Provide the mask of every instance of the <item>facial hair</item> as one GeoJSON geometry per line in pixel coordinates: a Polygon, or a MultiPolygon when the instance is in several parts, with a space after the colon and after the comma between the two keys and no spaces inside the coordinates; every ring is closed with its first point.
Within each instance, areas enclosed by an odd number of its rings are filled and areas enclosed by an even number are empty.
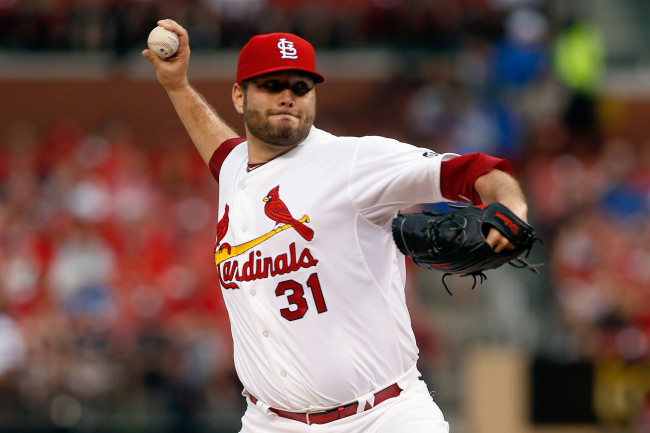
{"type": "Polygon", "coordinates": [[[272,124],[268,118],[262,115],[260,111],[249,108],[245,97],[244,102],[244,121],[249,131],[252,135],[265,142],[272,145],[284,147],[289,147],[297,144],[303,141],[308,135],[314,120],[315,116],[314,112],[306,114],[305,117],[301,118],[297,128],[287,124],[283,124],[279,126],[272,124]]]}

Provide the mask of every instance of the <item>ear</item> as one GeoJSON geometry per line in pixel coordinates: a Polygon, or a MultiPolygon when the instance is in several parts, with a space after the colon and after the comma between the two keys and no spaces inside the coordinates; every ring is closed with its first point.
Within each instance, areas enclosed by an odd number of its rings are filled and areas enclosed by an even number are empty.
{"type": "Polygon", "coordinates": [[[232,98],[234,106],[236,110],[239,114],[243,114],[244,96],[244,88],[237,83],[235,83],[232,90],[232,98]]]}

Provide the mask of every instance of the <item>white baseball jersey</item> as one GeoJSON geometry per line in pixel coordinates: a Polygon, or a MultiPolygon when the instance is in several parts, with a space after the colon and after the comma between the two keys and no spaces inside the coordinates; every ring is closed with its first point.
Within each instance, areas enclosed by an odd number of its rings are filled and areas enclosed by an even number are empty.
{"type": "Polygon", "coordinates": [[[251,171],[247,171],[248,153],[245,142],[234,147],[223,160],[219,176],[219,218],[215,258],[223,294],[231,322],[236,370],[246,390],[261,401],[275,408],[293,411],[303,411],[328,408],[348,402],[392,384],[415,364],[418,353],[405,301],[405,258],[394,246],[390,224],[397,210],[419,203],[444,201],[439,184],[441,161],[455,157],[451,154],[442,155],[383,137],[338,137],[313,127],[307,138],[293,150],[251,171]]]}

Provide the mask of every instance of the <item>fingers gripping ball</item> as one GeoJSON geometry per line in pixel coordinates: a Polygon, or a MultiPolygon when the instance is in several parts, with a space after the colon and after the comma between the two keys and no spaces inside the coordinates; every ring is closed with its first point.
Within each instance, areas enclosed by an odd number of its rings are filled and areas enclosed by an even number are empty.
{"type": "Polygon", "coordinates": [[[157,26],[149,34],[147,42],[149,48],[161,58],[167,58],[173,56],[176,52],[179,46],[179,39],[176,33],[159,26],[157,26]]]}
{"type": "Polygon", "coordinates": [[[393,238],[399,250],[420,266],[445,272],[445,276],[451,274],[479,276],[482,281],[485,277],[483,271],[496,268],[506,263],[520,267],[525,267],[537,272],[536,265],[532,265],[519,257],[524,251],[528,254],[537,238],[533,228],[500,203],[493,203],[484,207],[466,206],[456,207],[445,213],[435,213],[425,212],[405,215],[399,214],[392,222],[393,238]],[[486,240],[486,234],[491,227],[497,228],[514,246],[514,250],[505,250],[499,253],[495,252],[486,240]]]}

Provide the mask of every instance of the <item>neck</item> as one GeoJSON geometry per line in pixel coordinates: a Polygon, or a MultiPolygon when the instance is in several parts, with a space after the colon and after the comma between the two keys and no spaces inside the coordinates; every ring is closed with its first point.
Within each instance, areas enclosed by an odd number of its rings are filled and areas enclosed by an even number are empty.
{"type": "Polygon", "coordinates": [[[294,149],[297,145],[286,147],[283,146],[273,150],[277,151],[264,151],[264,149],[257,149],[248,142],[248,147],[249,163],[255,164],[256,163],[268,162],[294,149]]]}
{"type": "Polygon", "coordinates": [[[289,146],[278,146],[267,143],[258,139],[250,134],[247,134],[248,149],[249,163],[253,164],[267,162],[287,153],[297,147],[300,143],[289,146]]]}

